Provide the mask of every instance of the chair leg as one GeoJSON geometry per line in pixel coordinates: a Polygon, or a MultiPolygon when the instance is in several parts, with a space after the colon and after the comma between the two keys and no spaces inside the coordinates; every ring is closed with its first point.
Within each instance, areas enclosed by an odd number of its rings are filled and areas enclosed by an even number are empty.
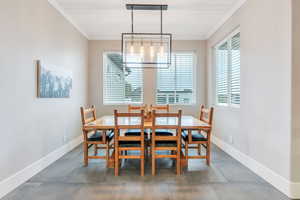
{"type": "Polygon", "coordinates": [[[201,155],[201,144],[198,144],[198,154],[201,155]]]}
{"type": "Polygon", "coordinates": [[[94,144],[94,155],[96,156],[98,153],[98,144],[94,144]]]}
{"type": "MultiPolygon", "coordinates": [[[[176,166],[176,161],[177,163],[176,159],[172,159],[172,167],[176,166]]],[[[176,151],[172,150],[170,152],[171,155],[177,155],[176,151]]]]}
{"type": "Polygon", "coordinates": [[[106,164],[107,168],[109,164],[109,159],[110,151],[109,142],[107,142],[106,147],[106,164]]]}
{"type": "Polygon", "coordinates": [[[145,160],[148,156],[148,149],[149,148],[145,147],[144,152],[144,158],[145,160]]]}
{"type": "Polygon", "coordinates": [[[180,175],[181,173],[181,169],[180,168],[181,164],[180,157],[180,152],[178,149],[177,151],[176,166],[176,171],[177,175],[180,175]]]}
{"type": "Polygon", "coordinates": [[[211,143],[207,143],[206,154],[206,160],[208,167],[210,164],[210,151],[211,153],[210,146],[211,148],[210,144],[211,143]]]}
{"type": "Polygon", "coordinates": [[[87,166],[88,164],[88,143],[86,142],[83,143],[84,158],[84,166],[87,166]]]}
{"type": "Polygon", "coordinates": [[[146,143],[145,150],[146,154],[145,155],[145,159],[147,159],[149,154],[150,156],[151,154],[151,150],[150,145],[148,140],[146,143]],[[149,150],[148,148],[149,146],[149,150]]]}
{"type": "Polygon", "coordinates": [[[187,161],[188,157],[188,143],[189,142],[185,141],[185,158],[187,161]]]}
{"type": "Polygon", "coordinates": [[[152,149],[152,154],[151,152],[152,156],[151,154],[152,160],[152,175],[154,176],[156,173],[155,169],[156,171],[155,166],[155,152],[153,146],[152,149]]]}
{"type": "Polygon", "coordinates": [[[142,156],[141,154],[141,176],[144,176],[144,169],[145,171],[144,166],[145,159],[144,158],[145,150],[144,148],[141,152],[142,156]]]}
{"type": "Polygon", "coordinates": [[[119,176],[119,152],[118,148],[115,148],[115,176],[119,176]]]}

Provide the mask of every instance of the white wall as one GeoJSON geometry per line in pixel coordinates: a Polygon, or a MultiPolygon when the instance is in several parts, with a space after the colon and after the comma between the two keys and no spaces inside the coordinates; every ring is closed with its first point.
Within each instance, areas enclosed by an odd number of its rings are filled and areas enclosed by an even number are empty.
{"type": "Polygon", "coordinates": [[[292,69],[292,122],[292,152],[291,150],[292,156],[292,182],[300,182],[300,125],[300,70],[300,56],[299,58],[300,50],[300,0],[292,0],[292,26],[293,24],[292,31],[292,50],[293,48],[292,60],[293,64],[292,69]]]}
{"type": "Polygon", "coordinates": [[[230,136],[234,137],[231,146],[248,156],[285,179],[290,181],[290,167],[291,159],[290,155],[291,139],[291,27],[291,19],[290,17],[291,9],[289,1],[272,0],[248,0],[217,32],[210,37],[207,44],[208,58],[208,103],[212,105],[215,103],[214,98],[214,89],[213,85],[214,81],[212,48],[227,35],[240,25],[241,33],[241,107],[238,109],[229,109],[216,106],[214,129],[213,134],[223,142],[230,143],[230,136]]]}
{"type": "MultiPolygon", "coordinates": [[[[88,103],[97,105],[98,115],[112,114],[112,110],[116,108],[126,110],[126,106],[104,106],[102,102],[102,54],[106,51],[120,51],[120,41],[88,41],[53,8],[49,4],[46,0],[11,0],[0,2],[0,22],[1,26],[0,49],[0,108],[1,112],[0,119],[2,133],[0,159],[0,182],[53,151],[77,136],[81,135],[79,107],[88,103]],[[69,69],[73,72],[73,90],[72,97],[68,99],[36,99],[36,69],[35,62],[38,58],[47,64],[69,69]]],[[[228,20],[217,32],[206,41],[174,41],[174,50],[194,50],[197,54],[197,105],[189,106],[181,106],[186,114],[198,115],[199,104],[206,103],[214,105],[213,68],[212,47],[238,26],[241,30],[241,109],[229,109],[216,106],[214,135],[221,140],[229,143],[229,137],[233,136],[233,147],[262,164],[284,178],[296,182],[300,182],[299,163],[300,130],[299,81],[299,39],[300,30],[298,21],[300,10],[299,0],[293,0],[293,30],[291,26],[291,8],[290,1],[270,0],[248,0],[245,5],[228,20]]],[[[145,90],[144,99],[147,104],[155,103],[155,70],[145,70],[144,80],[145,90]]]]}
{"type": "MultiPolygon", "coordinates": [[[[103,52],[108,52],[113,51],[120,52],[121,46],[121,41],[89,41],[89,104],[96,105],[97,108],[98,116],[112,114],[114,109],[120,109],[124,111],[127,111],[127,106],[115,106],[103,105],[103,64],[103,52]]],[[[206,95],[205,92],[206,84],[205,73],[205,65],[206,41],[173,41],[173,50],[176,51],[195,51],[197,56],[196,77],[196,90],[197,94],[196,99],[197,105],[172,107],[174,109],[182,108],[185,115],[186,114],[190,114],[198,116],[199,112],[199,104],[205,104],[206,95]]],[[[155,104],[155,88],[156,78],[155,80],[156,71],[153,69],[145,69],[144,72],[144,103],[149,105],[151,104],[155,104]]]]}
{"type": "Polygon", "coordinates": [[[0,22],[1,26],[0,49],[0,111],[1,137],[0,144],[1,148],[0,155],[0,182],[10,176],[23,169],[81,134],[80,126],[81,128],[79,107],[86,104],[87,96],[87,62],[88,44],[87,40],[50,5],[47,0],[8,0],[4,1],[0,1],[0,22]],[[38,99],[36,96],[36,69],[35,60],[39,59],[44,63],[71,70],[73,74],[73,88],[71,98],[63,99],[38,99]],[[68,139],[64,142],[64,136],[68,139]]]}

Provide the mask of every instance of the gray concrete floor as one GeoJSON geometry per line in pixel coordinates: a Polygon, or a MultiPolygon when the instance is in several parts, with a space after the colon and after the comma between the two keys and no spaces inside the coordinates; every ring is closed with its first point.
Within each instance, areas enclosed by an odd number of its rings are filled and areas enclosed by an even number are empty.
{"type": "Polygon", "coordinates": [[[204,160],[190,160],[188,170],[187,168],[181,176],[175,176],[175,168],[170,159],[160,159],[157,164],[157,176],[151,176],[150,162],[146,161],[146,173],[145,177],[140,177],[139,165],[139,161],[135,160],[127,160],[122,166],[119,177],[115,177],[112,169],[107,169],[104,160],[90,160],[88,168],[83,166],[82,157],[82,147],[80,146],[57,161],[6,196],[3,200],[106,200],[113,200],[117,199],[124,200],[152,199],[167,200],[175,199],[182,200],[270,200],[288,200],[288,198],[245,167],[215,146],[213,146],[212,157],[212,163],[210,167],[207,167],[204,160]]]}

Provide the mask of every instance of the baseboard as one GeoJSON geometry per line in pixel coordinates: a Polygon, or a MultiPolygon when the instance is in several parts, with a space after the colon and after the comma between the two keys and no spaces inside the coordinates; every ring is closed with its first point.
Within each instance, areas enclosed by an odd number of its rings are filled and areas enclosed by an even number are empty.
{"type": "MultiPolygon", "coordinates": [[[[237,160],[261,177],[285,194],[290,198],[295,199],[300,199],[300,183],[296,182],[291,182],[283,177],[279,175],[272,170],[265,166],[248,156],[236,149],[232,146],[216,137],[212,137],[213,143],[237,160]]],[[[7,194],[22,184],[41,171],[57,160],[83,142],[81,136],[73,140],[39,160],[15,174],[0,182],[0,198],[4,197],[7,194]]]]}
{"type": "Polygon", "coordinates": [[[300,199],[300,183],[298,182],[293,182],[291,183],[290,184],[290,192],[291,190],[290,194],[291,192],[290,198],[295,199],[300,199]]]}
{"type": "Polygon", "coordinates": [[[241,152],[235,148],[231,145],[223,141],[218,138],[213,136],[212,138],[212,142],[224,151],[230,155],[248,168],[268,182],[272,185],[290,198],[295,199],[296,199],[300,198],[300,183],[295,183],[291,182],[267,167],[258,162],[252,158],[241,152]]]}
{"type": "Polygon", "coordinates": [[[44,157],[23,169],[15,174],[0,182],[0,199],[13,190],[22,184],[41,171],[60,158],[67,153],[73,149],[81,143],[82,143],[82,136],[81,136],[74,139],[68,143],[64,145],[58,149],[50,153],[44,157]]]}

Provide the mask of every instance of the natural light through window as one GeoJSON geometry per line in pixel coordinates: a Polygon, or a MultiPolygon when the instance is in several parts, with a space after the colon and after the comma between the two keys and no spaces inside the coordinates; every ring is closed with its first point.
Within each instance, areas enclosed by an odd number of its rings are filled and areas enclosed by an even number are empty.
{"type": "Polygon", "coordinates": [[[240,32],[235,32],[227,39],[216,46],[215,51],[216,81],[216,102],[218,105],[222,105],[226,106],[230,105],[235,106],[240,106],[240,32]]]}
{"type": "Polygon", "coordinates": [[[179,105],[187,104],[191,104],[195,103],[195,89],[194,78],[195,70],[194,72],[195,60],[195,56],[193,52],[177,52],[172,54],[172,65],[165,69],[163,68],[157,68],[157,78],[156,101],[157,104],[181,104],[179,105]]]}
{"type": "MultiPolygon", "coordinates": [[[[160,68],[156,69],[156,79],[157,81],[155,94],[156,98],[156,103],[161,105],[164,104],[190,105],[195,103],[195,78],[194,80],[195,72],[195,56],[194,52],[176,52],[172,54],[172,65],[166,68],[160,68]]],[[[103,58],[104,65],[103,70],[103,104],[143,104],[143,93],[144,89],[143,80],[143,67],[139,66],[131,66],[123,67],[121,54],[117,52],[118,53],[104,53],[103,58]]],[[[128,58],[134,61],[139,61],[140,57],[136,56],[128,58]]]]}
{"type": "MultiPolygon", "coordinates": [[[[104,61],[103,74],[103,85],[104,83],[103,91],[104,95],[103,96],[103,103],[106,104],[131,104],[129,103],[139,104],[143,103],[143,70],[140,68],[135,68],[123,67],[121,53],[104,53],[103,57],[104,61]]],[[[129,59],[140,59],[138,58],[132,57],[129,59]]]]}

